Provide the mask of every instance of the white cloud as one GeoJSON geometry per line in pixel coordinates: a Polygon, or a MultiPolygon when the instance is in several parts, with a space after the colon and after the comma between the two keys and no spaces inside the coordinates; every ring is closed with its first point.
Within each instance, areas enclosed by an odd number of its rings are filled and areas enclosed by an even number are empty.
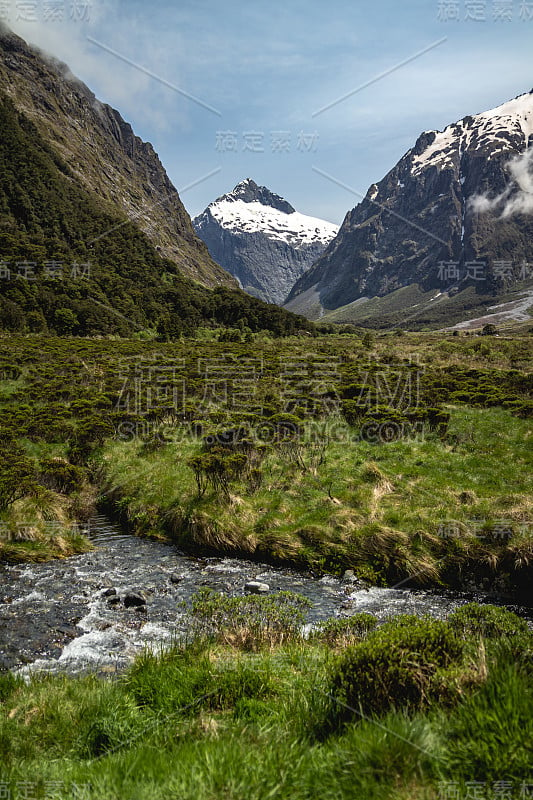
{"type": "Polygon", "coordinates": [[[87,84],[99,99],[119,109],[124,118],[138,117],[141,107],[150,128],[163,131],[189,127],[189,102],[145,73],[145,69],[175,85],[180,86],[180,69],[172,55],[172,49],[165,47],[164,36],[157,37],[133,16],[123,17],[118,0],[89,0],[87,19],[75,20],[67,13],[62,20],[46,20],[40,3],[35,3],[36,9],[33,19],[21,19],[17,10],[18,4],[12,0],[9,26],[26,41],[68,65],[74,75],[87,84]],[[139,65],[139,70],[92,43],[88,37],[93,38],[139,65]]]}
{"type": "Polygon", "coordinates": [[[528,149],[523,153],[511,159],[506,166],[511,177],[511,181],[503,192],[492,198],[487,195],[477,195],[471,198],[470,206],[474,212],[481,213],[494,212],[498,213],[501,219],[506,219],[518,214],[533,214],[533,149],[528,149]]]}

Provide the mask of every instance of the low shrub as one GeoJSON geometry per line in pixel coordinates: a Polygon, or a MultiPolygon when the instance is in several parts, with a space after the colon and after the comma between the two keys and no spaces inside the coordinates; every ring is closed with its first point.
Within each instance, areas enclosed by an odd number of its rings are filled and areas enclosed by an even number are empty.
{"type": "Polygon", "coordinates": [[[476,603],[469,603],[457,609],[449,615],[448,620],[449,626],[461,636],[466,637],[478,635],[488,638],[494,638],[503,636],[512,637],[527,634],[529,630],[527,622],[508,610],[492,605],[480,605],[476,603]]]}
{"type": "Polygon", "coordinates": [[[85,474],[82,468],[69,463],[65,460],[60,458],[52,458],[41,461],[40,467],[41,471],[39,477],[40,483],[48,489],[59,493],[70,494],[81,489],[84,482],[85,474]]]}
{"type": "Polygon", "coordinates": [[[334,698],[330,711],[330,723],[336,724],[361,716],[380,715],[397,708],[416,710],[428,705],[442,689],[442,673],[448,668],[461,662],[463,657],[463,644],[454,630],[446,622],[410,616],[406,616],[387,623],[368,635],[366,640],[348,649],[337,664],[332,677],[330,695],[334,698]]]}
{"type": "Polygon", "coordinates": [[[362,612],[344,619],[332,618],[319,623],[309,637],[313,640],[323,641],[330,646],[344,646],[352,644],[365,638],[370,632],[376,628],[378,621],[376,617],[370,614],[362,612]]]}
{"type": "Polygon", "coordinates": [[[14,503],[27,495],[35,493],[36,489],[34,467],[18,444],[5,438],[0,445],[0,512],[5,510],[14,503]]]}
{"type": "Polygon", "coordinates": [[[301,636],[301,630],[304,620],[304,612],[311,604],[308,599],[292,592],[281,592],[263,597],[256,595],[241,597],[229,597],[218,593],[208,588],[203,588],[193,596],[191,610],[193,626],[197,634],[212,637],[222,642],[246,649],[255,649],[265,645],[273,646],[301,636]]]}
{"type": "Polygon", "coordinates": [[[221,447],[215,447],[208,453],[195,456],[189,459],[187,463],[194,473],[199,496],[203,496],[210,485],[215,492],[220,490],[227,496],[229,492],[229,485],[231,481],[236,480],[242,475],[248,464],[247,456],[241,453],[234,453],[221,447]]]}

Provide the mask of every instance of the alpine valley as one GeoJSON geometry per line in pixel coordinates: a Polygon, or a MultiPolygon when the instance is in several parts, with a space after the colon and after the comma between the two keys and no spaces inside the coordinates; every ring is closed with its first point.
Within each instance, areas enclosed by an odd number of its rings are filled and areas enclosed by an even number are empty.
{"type": "MultiPolygon", "coordinates": [[[[297,212],[289,202],[248,177],[192,221],[151,143],[142,141],[117,111],[101,102],[68,68],[0,26],[0,800],[429,800],[429,798],[533,799],[533,93],[422,137],[379,184],[373,185],[339,230],[332,224],[297,212]]],[[[421,4],[153,3],[95,2],[95,21],[60,42],[106,95],[124,82],[139,125],[154,131],[160,151],[170,153],[181,186],[182,171],[206,176],[187,185],[205,188],[213,156],[203,149],[216,125],[299,124],[328,86],[341,91],[344,71],[392,59],[425,33],[405,23],[422,17],[421,4]],[[189,101],[215,97],[220,118],[207,120],[189,101]],[[135,93],[136,70],[120,72],[101,48],[152,79],[135,93]],[[161,82],[183,96],[166,104],[152,84],[161,65],[161,82]]],[[[19,15],[42,12],[43,25],[21,26],[43,43],[73,32],[73,21],[53,34],[56,14],[79,13],[86,4],[62,1],[0,3],[0,17],[13,5],[19,15]]],[[[443,54],[441,78],[461,103],[461,87],[452,79],[474,58],[481,95],[502,63],[487,49],[443,54]]],[[[426,115],[429,93],[441,104],[435,69],[429,60],[397,76],[426,115]]],[[[294,198],[310,176],[304,160],[284,156],[266,167],[268,184],[277,169],[294,182],[294,198]]],[[[366,113],[370,132],[385,118],[394,134],[408,105],[395,97],[396,110],[375,101],[366,113]]],[[[197,203],[195,213],[253,169],[244,148],[227,158],[239,172],[197,203]]],[[[330,143],[349,184],[357,159],[338,145],[347,139],[335,119],[330,143]]],[[[517,26],[497,26],[498,45],[510,29],[512,55],[519,54],[517,26]]],[[[449,36],[449,47],[464,49],[464,36],[449,36]]],[[[241,141],[237,131],[220,131],[221,139],[241,141]]]]}

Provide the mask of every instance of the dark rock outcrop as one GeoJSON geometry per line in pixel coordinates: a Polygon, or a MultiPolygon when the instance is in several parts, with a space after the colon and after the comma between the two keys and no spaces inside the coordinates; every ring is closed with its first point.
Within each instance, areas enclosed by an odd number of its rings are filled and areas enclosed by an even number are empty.
{"type": "Polygon", "coordinates": [[[126,608],[135,607],[139,607],[146,606],[147,603],[146,598],[142,592],[130,590],[125,593],[123,602],[126,608]]]}

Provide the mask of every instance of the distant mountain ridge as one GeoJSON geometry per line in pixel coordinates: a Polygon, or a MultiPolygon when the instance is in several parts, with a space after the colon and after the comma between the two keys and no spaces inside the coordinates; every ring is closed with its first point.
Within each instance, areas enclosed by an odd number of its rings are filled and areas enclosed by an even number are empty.
{"type": "Polygon", "coordinates": [[[288,299],[287,308],[316,317],[353,302],[364,303],[366,298],[383,297],[399,289],[416,284],[423,291],[457,292],[472,286],[478,294],[494,297],[520,282],[522,263],[533,261],[533,218],[527,204],[527,189],[531,182],[533,131],[533,93],[527,93],[489,111],[464,118],[440,131],[427,131],[421,134],[415,144],[380,182],[371,186],[362,202],[347,214],[338,234],[315,264],[295,284],[288,299]],[[468,263],[479,262],[486,266],[482,281],[468,274],[468,263]],[[457,266],[459,278],[443,280],[441,267],[444,262],[457,266]],[[505,278],[500,265],[510,261],[505,278]]]}
{"type": "Polygon", "coordinates": [[[204,212],[193,219],[194,229],[206,244],[212,257],[225,269],[237,278],[245,291],[270,302],[282,304],[295,282],[321,254],[338,231],[338,226],[323,220],[301,214],[285,199],[249,178],[240,183],[230,192],[220,197],[209,205],[204,212]]]}

